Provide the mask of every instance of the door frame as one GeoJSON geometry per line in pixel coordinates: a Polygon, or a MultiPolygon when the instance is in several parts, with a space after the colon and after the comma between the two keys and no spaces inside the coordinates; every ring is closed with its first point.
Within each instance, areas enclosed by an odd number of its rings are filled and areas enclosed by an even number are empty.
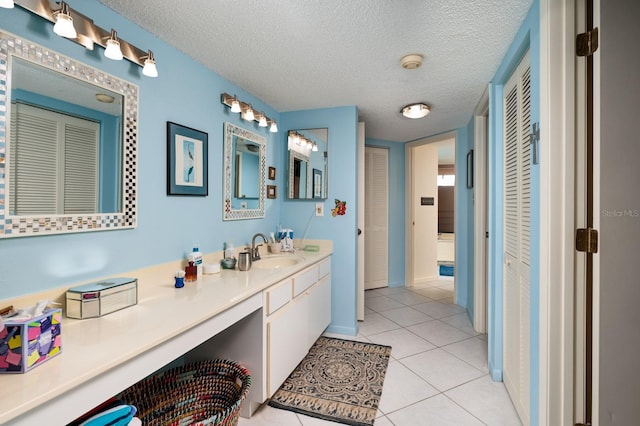
{"type": "MultiPolygon", "coordinates": [[[[413,173],[413,153],[414,149],[420,146],[439,142],[451,139],[455,141],[457,151],[457,131],[451,131],[439,135],[420,139],[416,141],[406,143],[405,146],[405,243],[405,286],[409,287],[414,285],[414,278],[413,261],[414,254],[413,245],[413,225],[414,221],[413,214],[413,199],[412,195],[414,190],[413,173]]],[[[454,220],[458,217],[458,211],[456,205],[458,185],[455,186],[454,193],[454,220]]],[[[458,233],[456,233],[455,242],[456,247],[458,247],[458,233]]],[[[457,303],[457,292],[454,291],[454,303],[457,303]]]]}
{"type": "Polygon", "coordinates": [[[357,233],[357,252],[358,250],[357,265],[357,321],[364,321],[365,300],[365,280],[364,276],[365,272],[365,240],[366,236],[365,231],[365,154],[365,122],[358,122],[358,150],[357,155],[358,163],[357,167],[358,179],[358,199],[357,224],[358,228],[357,233]]]}
{"type": "Polygon", "coordinates": [[[562,0],[540,0],[540,142],[539,147],[540,169],[540,218],[539,307],[540,311],[539,336],[539,423],[548,425],[573,424],[574,378],[573,370],[574,354],[574,266],[575,160],[574,156],[576,115],[575,106],[575,28],[576,12],[574,2],[562,0]]]}
{"type": "Polygon", "coordinates": [[[488,191],[487,172],[488,138],[489,90],[487,86],[474,112],[474,175],[473,179],[474,185],[474,294],[474,312],[473,325],[476,332],[487,333],[487,314],[486,310],[488,297],[487,290],[487,273],[488,261],[487,238],[488,229],[487,224],[488,191]]]}

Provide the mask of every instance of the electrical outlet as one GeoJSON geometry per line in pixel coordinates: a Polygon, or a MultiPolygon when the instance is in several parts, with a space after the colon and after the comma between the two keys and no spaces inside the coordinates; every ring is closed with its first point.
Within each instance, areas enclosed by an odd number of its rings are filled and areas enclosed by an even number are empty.
{"type": "Polygon", "coordinates": [[[317,216],[323,216],[324,214],[324,204],[322,203],[316,203],[315,214],[317,216]]]}

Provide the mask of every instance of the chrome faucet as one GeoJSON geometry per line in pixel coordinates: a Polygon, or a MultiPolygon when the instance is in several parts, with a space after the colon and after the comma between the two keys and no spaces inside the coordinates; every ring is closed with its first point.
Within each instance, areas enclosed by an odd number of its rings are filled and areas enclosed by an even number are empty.
{"type": "Polygon", "coordinates": [[[255,243],[257,237],[262,237],[264,242],[264,243],[268,243],[268,239],[265,235],[261,233],[258,233],[253,236],[252,240],[251,251],[251,257],[252,261],[255,261],[261,259],[259,252],[259,247],[261,245],[260,243],[257,247],[255,243]]]}

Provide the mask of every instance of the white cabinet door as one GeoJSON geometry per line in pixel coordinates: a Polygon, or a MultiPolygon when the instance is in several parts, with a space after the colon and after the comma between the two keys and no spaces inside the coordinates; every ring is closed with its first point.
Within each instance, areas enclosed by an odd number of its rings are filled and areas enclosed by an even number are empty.
{"type": "Polygon", "coordinates": [[[268,342],[267,362],[269,370],[268,389],[268,394],[270,398],[283,382],[307,353],[308,347],[304,344],[308,339],[308,323],[307,319],[308,309],[308,298],[302,297],[280,310],[267,324],[268,342]]]}
{"type": "Polygon", "coordinates": [[[311,289],[308,296],[309,302],[309,307],[308,348],[310,348],[327,327],[331,320],[331,282],[330,275],[323,278],[318,284],[311,289]]]}

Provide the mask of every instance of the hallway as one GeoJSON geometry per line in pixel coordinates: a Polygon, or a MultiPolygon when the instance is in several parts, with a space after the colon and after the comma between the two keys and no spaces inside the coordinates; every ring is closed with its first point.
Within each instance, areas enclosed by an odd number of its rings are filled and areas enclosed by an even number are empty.
{"type": "MultiPolygon", "coordinates": [[[[475,333],[464,309],[453,304],[453,279],[444,278],[410,290],[405,288],[384,288],[366,291],[365,300],[365,321],[360,324],[357,340],[389,345],[393,348],[375,425],[411,425],[450,426],[499,425],[504,426],[521,424],[502,383],[492,382],[488,373],[486,336],[475,333]]],[[[262,426],[273,425],[292,426],[335,425],[337,424],[270,407],[264,404],[251,420],[240,419],[239,426],[262,426]]],[[[352,338],[347,336],[326,334],[333,337],[352,338]]]]}

